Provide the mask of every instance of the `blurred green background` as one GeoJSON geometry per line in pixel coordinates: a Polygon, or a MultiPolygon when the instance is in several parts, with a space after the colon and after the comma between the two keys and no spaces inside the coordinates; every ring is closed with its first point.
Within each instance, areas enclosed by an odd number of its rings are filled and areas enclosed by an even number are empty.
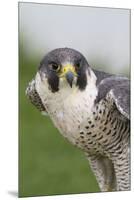
{"type": "Polygon", "coordinates": [[[73,146],[65,139],[63,137],[53,125],[49,117],[43,117],[40,113],[29,101],[25,95],[25,90],[29,82],[35,75],[40,61],[45,54],[47,52],[52,49],[66,46],[74,48],[82,52],[87,58],[90,64],[94,66],[98,69],[117,74],[129,75],[129,53],[130,48],[129,27],[129,10],[86,8],[78,7],[52,6],[39,4],[25,3],[20,3],[19,6],[19,196],[23,197],[43,195],[69,194],[74,193],[99,192],[99,189],[95,178],[84,155],[80,150],[73,146]],[[49,16],[51,12],[53,15],[49,16]],[[85,16],[85,21],[83,22],[85,16]],[[86,21],[88,17],[88,22],[86,21]]]}

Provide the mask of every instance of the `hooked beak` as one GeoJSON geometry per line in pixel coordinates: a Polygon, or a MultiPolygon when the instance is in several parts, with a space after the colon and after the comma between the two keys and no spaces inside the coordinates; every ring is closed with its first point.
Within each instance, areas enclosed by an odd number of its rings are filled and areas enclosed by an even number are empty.
{"type": "Polygon", "coordinates": [[[72,88],[72,86],[74,78],[75,76],[76,78],[77,74],[75,70],[75,67],[70,64],[65,64],[67,65],[63,66],[62,71],[60,77],[65,77],[67,81],[71,88],[72,88]]]}
{"type": "Polygon", "coordinates": [[[67,81],[69,84],[72,89],[72,85],[74,78],[74,74],[70,71],[68,71],[65,76],[67,81]]]}

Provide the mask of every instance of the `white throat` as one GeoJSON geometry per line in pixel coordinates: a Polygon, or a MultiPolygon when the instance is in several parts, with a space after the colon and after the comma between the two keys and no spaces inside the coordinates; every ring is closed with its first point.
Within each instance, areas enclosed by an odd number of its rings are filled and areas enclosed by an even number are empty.
{"type": "Polygon", "coordinates": [[[66,87],[61,87],[58,92],[52,93],[48,86],[47,80],[41,80],[39,73],[37,73],[36,78],[36,88],[39,95],[50,117],[58,129],[63,133],[65,137],[69,137],[65,135],[71,134],[72,136],[77,131],[78,125],[80,125],[90,115],[94,106],[94,101],[97,95],[96,78],[95,74],[91,69],[90,71],[90,76],[87,72],[87,85],[85,89],[86,90],[81,91],[78,87],[75,86],[74,85],[72,89],[71,87],[67,85],[66,87]]]}

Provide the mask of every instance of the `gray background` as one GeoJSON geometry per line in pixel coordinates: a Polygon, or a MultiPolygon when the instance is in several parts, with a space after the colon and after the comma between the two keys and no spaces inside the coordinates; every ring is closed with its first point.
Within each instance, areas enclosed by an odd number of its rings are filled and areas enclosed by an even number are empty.
{"type": "Polygon", "coordinates": [[[106,71],[118,73],[129,71],[125,68],[128,68],[130,63],[130,21],[130,10],[124,9],[98,8],[57,5],[33,4],[27,3],[20,3],[21,8],[20,11],[20,27],[21,37],[25,42],[25,50],[29,56],[38,55],[36,56],[42,57],[46,52],[51,50],[55,48],[64,47],[71,47],[78,50],[86,56],[90,64],[101,69],[105,68],[105,72],[106,71]]]}

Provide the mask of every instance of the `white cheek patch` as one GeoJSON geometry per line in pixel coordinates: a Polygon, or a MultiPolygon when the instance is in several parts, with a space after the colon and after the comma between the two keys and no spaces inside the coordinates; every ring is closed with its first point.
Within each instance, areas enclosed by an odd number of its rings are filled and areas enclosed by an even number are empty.
{"type": "Polygon", "coordinates": [[[47,78],[44,73],[42,78],[38,72],[36,75],[36,80],[35,78],[36,82],[36,89],[42,100],[42,96],[44,98],[48,96],[50,93],[49,86],[47,80],[47,78]]]}
{"type": "MultiPolygon", "coordinates": [[[[67,88],[71,89],[71,88],[65,77],[60,77],[59,80],[59,89],[65,88],[63,89],[67,88]]],[[[77,77],[74,77],[73,84],[72,83],[72,88],[76,87],[77,79],[77,77]]]]}

